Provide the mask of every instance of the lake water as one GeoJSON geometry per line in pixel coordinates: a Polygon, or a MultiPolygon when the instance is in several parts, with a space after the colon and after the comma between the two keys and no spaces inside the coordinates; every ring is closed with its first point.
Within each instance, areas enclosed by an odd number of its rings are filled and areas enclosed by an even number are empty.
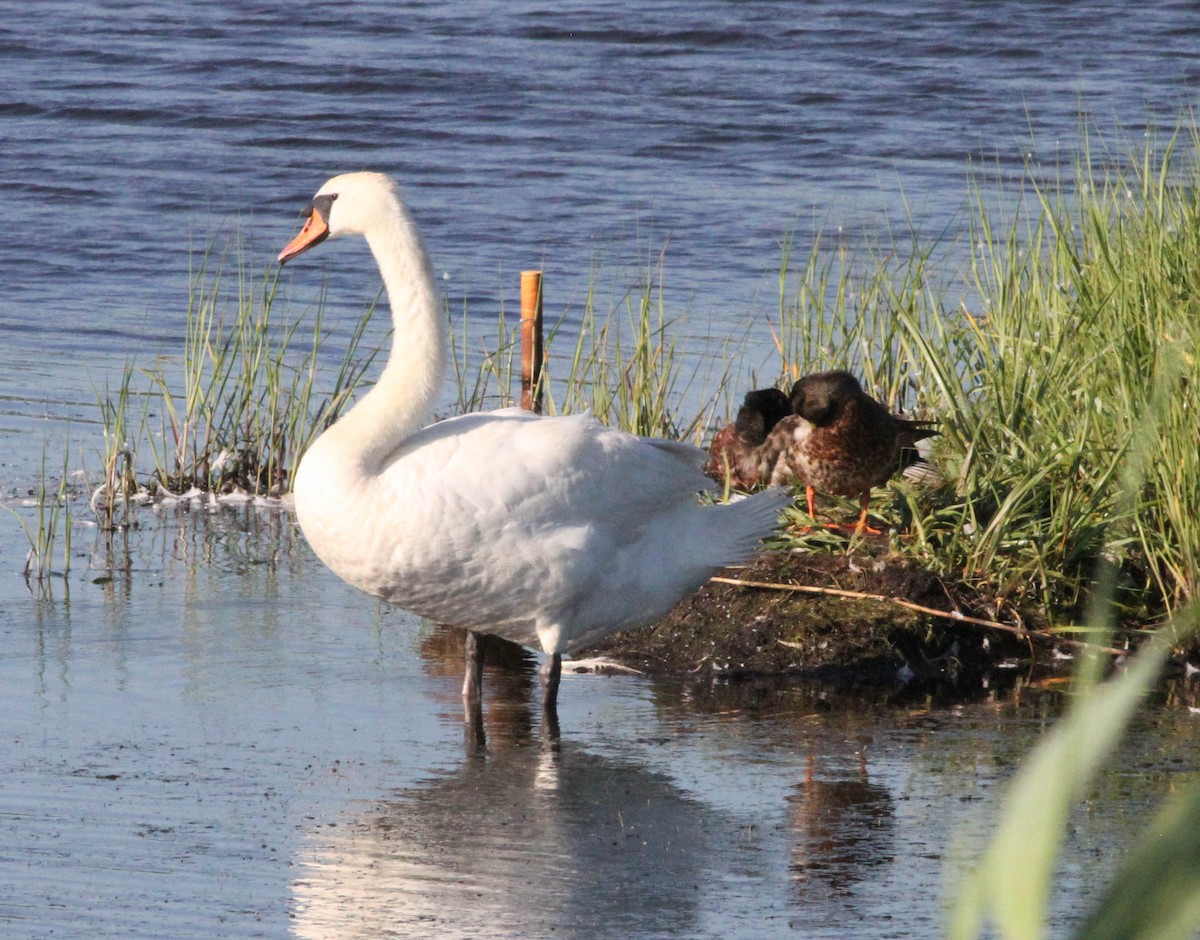
{"type": "MultiPolygon", "coordinates": [[[[265,270],[295,228],[298,211],[334,172],[371,167],[396,174],[418,216],[453,309],[490,322],[502,305],[514,311],[520,269],[544,266],[548,314],[581,309],[593,271],[601,298],[616,301],[663,252],[667,309],[692,335],[724,337],[746,322],[769,344],[765,315],[778,309],[779,241],[792,232],[802,258],[819,226],[849,245],[910,225],[924,238],[955,238],[968,222],[969,173],[1014,180],[1031,159],[1047,177],[1074,163],[1086,120],[1118,158],[1141,148],[1147,128],[1173,129],[1195,104],[1200,81],[1200,10],[1186,2],[930,4],[741,2],[627,4],[477,0],[469,3],[212,3],[44,0],[7,6],[1,27],[0,176],[12,237],[0,240],[0,432],[31,430],[62,439],[61,418],[71,418],[83,441],[95,416],[95,393],[127,363],[178,350],[186,315],[189,270],[211,238],[240,231],[250,271],[265,270]]],[[[334,310],[354,318],[375,292],[376,276],[367,252],[341,245],[287,274],[294,314],[303,315],[327,273],[334,310]]]]}
{"type": "MultiPolygon", "coordinates": [[[[284,518],[243,509],[191,516],[168,512],[106,545],[101,537],[77,540],[92,569],[38,600],[12,574],[0,580],[0,927],[4,937],[617,938],[933,937],[940,933],[944,878],[983,849],[978,821],[994,809],[1000,786],[1061,709],[1062,691],[996,675],[997,689],[971,688],[958,697],[901,689],[861,692],[780,682],[739,683],[566,675],[560,697],[561,740],[544,742],[535,704],[537,681],[532,662],[489,670],[485,684],[485,748],[465,739],[460,698],[461,644],[449,635],[365,599],[326,573],[284,518]]],[[[1160,700],[1147,712],[1110,771],[1100,777],[1075,817],[1055,902],[1057,936],[1079,917],[1154,802],[1196,774],[1200,722],[1176,701],[1160,700]]],[[[0,542],[0,572],[20,566],[19,545],[0,542]]]]}
{"type": "MultiPolygon", "coordinates": [[[[0,175],[10,233],[0,244],[0,496],[28,523],[33,511],[16,500],[71,446],[71,469],[98,470],[98,388],[181,348],[190,271],[211,239],[240,232],[250,272],[266,271],[313,191],[333,172],[370,167],[396,174],[418,216],[452,310],[484,325],[515,304],[519,270],[544,267],[548,315],[578,312],[591,282],[613,304],[662,256],[667,309],[688,336],[716,341],[749,325],[762,343],[777,300],[780,242],[791,233],[803,257],[819,228],[850,249],[907,227],[952,246],[966,231],[972,170],[986,199],[1004,207],[1027,164],[1051,179],[1079,156],[1081,121],[1094,127],[1093,158],[1117,161],[1188,116],[1200,88],[1200,8],[1184,2],[927,4],[738,2],[588,3],[158,3],[43,0],[6,6],[0,21],[0,175]]],[[[12,937],[933,936],[940,921],[943,868],[957,840],[1061,704],[1053,690],[979,693],[967,702],[846,700],[828,690],[569,676],[563,687],[559,746],[541,741],[528,664],[489,675],[486,749],[464,743],[453,640],[352,592],[316,563],[289,518],[248,509],[151,513],[116,546],[77,523],[70,576],[41,595],[19,579],[26,536],[0,511],[0,933],[12,937]]],[[[1054,919],[1064,929],[1149,803],[1195,769],[1195,722],[1184,709],[1155,708],[1075,826],[1054,919]]],[[[366,251],[345,243],[287,271],[283,295],[292,317],[303,317],[327,283],[333,327],[355,320],[379,283],[366,251]]]]}

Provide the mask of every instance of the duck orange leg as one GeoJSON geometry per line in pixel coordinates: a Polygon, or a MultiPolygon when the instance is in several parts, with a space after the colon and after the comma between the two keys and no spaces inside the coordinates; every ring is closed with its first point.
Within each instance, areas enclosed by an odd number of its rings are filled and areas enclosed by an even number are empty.
{"type": "Polygon", "coordinates": [[[855,524],[843,523],[828,523],[826,527],[836,531],[851,531],[856,536],[865,534],[875,536],[882,535],[883,531],[867,525],[868,511],[870,500],[870,490],[860,495],[860,515],[855,524]]]}
{"type": "Polygon", "coordinates": [[[855,528],[855,534],[883,535],[882,530],[876,529],[867,525],[868,509],[870,501],[870,492],[869,490],[860,495],[860,501],[861,513],[855,528]]]}
{"type": "MultiPolygon", "coordinates": [[[[815,521],[815,488],[810,485],[806,485],[805,489],[806,503],[808,515],[815,521]]],[[[810,532],[812,527],[809,525],[805,525],[797,530],[799,534],[804,534],[810,532]]]]}

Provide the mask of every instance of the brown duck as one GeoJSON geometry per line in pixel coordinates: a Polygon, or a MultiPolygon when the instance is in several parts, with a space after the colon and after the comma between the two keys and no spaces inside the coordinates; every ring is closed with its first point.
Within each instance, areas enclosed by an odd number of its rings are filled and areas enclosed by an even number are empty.
{"type": "Polygon", "coordinates": [[[793,415],[778,422],[760,449],[760,477],[765,484],[804,484],[808,513],[815,518],[815,492],[860,497],[861,514],[854,530],[878,532],[865,526],[872,487],[883,485],[900,467],[902,452],[915,450],[915,443],[938,433],[935,422],[918,421],[891,414],[884,406],[866,394],[858,380],[849,372],[838,370],[804,376],[795,383],[789,396],[793,415]]]}
{"type": "Polygon", "coordinates": [[[721,428],[714,437],[704,471],[708,476],[721,483],[741,490],[749,490],[761,485],[762,459],[761,450],[769,433],[779,421],[792,414],[792,407],[787,395],[778,388],[758,389],[747,393],[734,422],[721,428]]]}

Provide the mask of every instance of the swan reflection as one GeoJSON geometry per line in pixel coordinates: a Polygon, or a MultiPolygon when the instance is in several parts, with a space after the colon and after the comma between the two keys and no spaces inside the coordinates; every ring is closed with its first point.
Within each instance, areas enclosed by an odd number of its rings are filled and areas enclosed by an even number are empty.
{"type": "Polygon", "coordinates": [[[667,778],[629,761],[601,756],[546,735],[535,738],[531,719],[513,721],[513,709],[505,708],[508,724],[502,731],[488,714],[488,746],[470,747],[461,766],[357,809],[335,825],[314,826],[296,860],[293,933],[304,938],[539,936],[620,937],[653,932],[687,935],[695,924],[714,841],[727,826],[713,809],[685,794],[667,778]]]}

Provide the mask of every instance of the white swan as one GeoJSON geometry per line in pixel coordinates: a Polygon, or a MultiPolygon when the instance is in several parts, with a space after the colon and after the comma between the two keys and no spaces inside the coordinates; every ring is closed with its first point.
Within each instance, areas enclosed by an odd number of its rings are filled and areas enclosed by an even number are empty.
{"type": "Polygon", "coordinates": [[[695,497],[713,485],[700,471],[707,454],[687,444],[642,438],[602,425],[588,415],[542,417],[514,408],[462,416],[418,430],[433,403],[445,370],[447,326],[426,250],[393,180],[378,173],[350,173],[330,179],[313,198],[302,232],[278,255],[281,264],[332,235],[364,235],[383,275],[394,319],[394,349],[376,385],[305,453],[294,479],[295,507],[302,530],[319,558],[354,587],[434,621],[470,630],[464,696],[478,701],[481,648],[474,634],[492,634],[545,651],[543,704],[555,705],[561,657],[618,630],[645,624],[661,616],[720,567],[747,559],[775,526],[789,495],[779,488],[730,505],[702,506],[695,497]]]}

